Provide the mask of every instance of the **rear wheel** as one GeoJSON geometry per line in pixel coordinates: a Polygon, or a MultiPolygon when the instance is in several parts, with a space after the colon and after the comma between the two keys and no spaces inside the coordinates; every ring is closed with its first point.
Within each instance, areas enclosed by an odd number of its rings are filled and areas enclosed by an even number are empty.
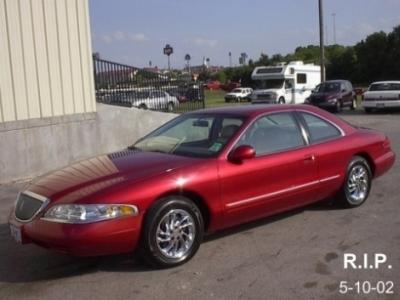
{"type": "Polygon", "coordinates": [[[372,113],[373,112],[372,108],[366,108],[368,107],[364,108],[365,112],[368,113],[372,113]]]}
{"type": "Polygon", "coordinates": [[[171,196],[161,200],[149,210],[144,223],[141,245],[141,250],[143,258],[152,265],[158,267],[165,268],[177,266],[190,260],[197,251],[202,241],[204,230],[203,219],[199,209],[190,199],[180,196],[171,196]]]}
{"type": "Polygon", "coordinates": [[[174,109],[174,103],[173,102],[169,102],[167,106],[167,110],[168,112],[172,112],[174,109]]]}
{"type": "Polygon", "coordinates": [[[353,98],[350,108],[351,110],[355,110],[357,106],[357,102],[356,98],[353,98]]]}
{"type": "Polygon", "coordinates": [[[147,110],[147,108],[146,104],[142,103],[143,104],[140,104],[138,108],[141,109],[147,110]]]}
{"type": "Polygon", "coordinates": [[[342,109],[341,104],[339,100],[337,100],[335,106],[335,112],[337,113],[341,112],[342,109]]]}
{"type": "Polygon", "coordinates": [[[370,167],[368,163],[364,158],[359,156],[353,157],[348,166],[345,180],[341,189],[337,195],[336,202],[346,207],[355,207],[359,206],[365,202],[368,197],[371,188],[372,176],[370,167]]]}

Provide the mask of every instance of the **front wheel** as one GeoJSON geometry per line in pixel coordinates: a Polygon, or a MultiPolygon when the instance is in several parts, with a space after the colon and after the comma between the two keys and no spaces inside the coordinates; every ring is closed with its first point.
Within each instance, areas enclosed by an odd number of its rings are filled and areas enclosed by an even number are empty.
{"type": "Polygon", "coordinates": [[[371,188],[372,176],[370,167],[368,163],[364,158],[359,156],[353,157],[348,166],[345,180],[337,196],[336,201],[340,204],[346,207],[355,207],[359,206],[365,202],[368,197],[371,188]]]}
{"type": "Polygon", "coordinates": [[[353,98],[350,108],[351,110],[355,110],[357,106],[357,102],[355,98],[353,98]]]}
{"type": "Polygon", "coordinates": [[[285,99],[282,97],[280,97],[278,101],[278,104],[285,104],[285,99]]]}
{"type": "Polygon", "coordinates": [[[173,112],[174,108],[174,103],[173,102],[169,102],[167,106],[167,111],[169,112],[173,112]]]}
{"type": "Polygon", "coordinates": [[[180,196],[173,196],[162,199],[158,202],[149,210],[144,223],[141,245],[142,255],[145,260],[154,266],[163,268],[174,267],[184,263],[191,259],[198,249],[202,241],[204,230],[204,225],[202,215],[198,207],[190,199],[180,196]]]}

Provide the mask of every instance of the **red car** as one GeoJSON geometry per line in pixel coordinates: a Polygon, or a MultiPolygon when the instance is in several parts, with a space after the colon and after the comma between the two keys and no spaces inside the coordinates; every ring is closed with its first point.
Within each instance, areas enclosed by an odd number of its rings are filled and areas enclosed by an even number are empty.
{"type": "Polygon", "coordinates": [[[39,179],[19,195],[9,220],[12,235],[21,243],[32,242],[47,248],[78,256],[89,256],[131,252],[138,248],[145,259],[154,265],[162,267],[176,266],[189,260],[199,248],[204,234],[302,206],[334,196],[337,202],[348,207],[358,207],[368,198],[372,180],[390,169],[396,159],[388,138],[382,133],[373,130],[355,127],[327,112],[308,105],[256,105],[202,110],[181,115],[138,141],[126,150],[85,160],[39,179]]]}

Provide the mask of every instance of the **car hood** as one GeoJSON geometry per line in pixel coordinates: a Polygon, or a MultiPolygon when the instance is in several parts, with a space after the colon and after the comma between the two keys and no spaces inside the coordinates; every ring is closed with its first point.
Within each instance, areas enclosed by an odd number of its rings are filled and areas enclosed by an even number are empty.
{"type": "Polygon", "coordinates": [[[339,97],[339,93],[314,93],[310,95],[310,98],[313,99],[320,99],[325,100],[334,98],[339,97]]]}
{"type": "Polygon", "coordinates": [[[76,200],[104,190],[109,187],[129,182],[131,184],[139,182],[161,174],[175,170],[200,160],[198,159],[161,153],[145,152],[127,149],[122,151],[90,158],[53,172],[46,174],[31,184],[28,190],[47,198],[52,202],[63,198],[68,198],[68,202],[72,202],[76,200]]]}

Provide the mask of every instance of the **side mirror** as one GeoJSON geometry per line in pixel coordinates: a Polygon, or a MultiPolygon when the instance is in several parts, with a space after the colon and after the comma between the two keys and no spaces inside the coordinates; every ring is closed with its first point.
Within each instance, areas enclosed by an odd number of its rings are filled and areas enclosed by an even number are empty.
{"type": "Polygon", "coordinates": [[[248,145],[242,145],[238,147],[231,152],[228,157],[228,160],[235,163],[239,163],[243,161],[244,160],[254,158],[256,153],[254,148],[248,145]]]}

